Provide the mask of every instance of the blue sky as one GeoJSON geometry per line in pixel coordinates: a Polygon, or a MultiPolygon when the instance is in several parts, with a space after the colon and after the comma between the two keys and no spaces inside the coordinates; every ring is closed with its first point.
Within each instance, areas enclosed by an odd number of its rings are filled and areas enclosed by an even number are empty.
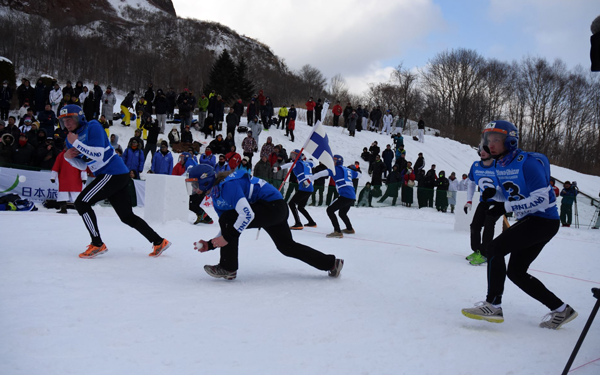
{"type": "Polygon", "coordinates": [[[579,64],[589,71],[589,49],[590,25],[593,19],[600,15],[600,0],[350,0],[302,0],[255,0],[251,1],[229,0],[226,7],[220,2],[198,2],[194,0],[173,0],[176,11],[181,16],[219,22],[237,31],[265,43],[294,70],[307,63],[319,68],[328,79],[339,72],[344,76],[353,92],[360,93],[366,89],[368,84],[387,80],[393,67],[401,63],[407,68],[423,67],[437,53],[447,49],[460,48],[474,49],[487,58],[494,58],[508,62],[520,59],[527,55],[544,57],[550,60],[561,58],[570,69],[579,64]]]}

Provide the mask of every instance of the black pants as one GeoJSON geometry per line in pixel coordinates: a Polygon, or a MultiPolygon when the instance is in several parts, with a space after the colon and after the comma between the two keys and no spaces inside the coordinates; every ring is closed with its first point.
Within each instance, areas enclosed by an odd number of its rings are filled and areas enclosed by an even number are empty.
{"type": "Polygon", "coordinates": [[[92,244],[99,246],[104,242],[101,239],[95,214],[92,207],[96,203],[105,199],[108,199],[121,221],[140,232],[146,239],[155,245],[159,245],[163,240],[144,220],[133,213],[131,203],[131,199],[128,192],[128,185],[131,180],[129,174],[113,175],[99,175],[92,182],[87,185],[79,195],[75,202],[75,206],[78,212],[82,217],[85,225],[89,232],[92,240],[92,244]]]}
{"type": "Polygon", "coordinates": [[[341,116],[337,115],[333,115],[333,126],[338,127],[339,125],[339,117],[341,116]]]}
{"type": "Polygon", "coordinates": [[[337,187],[329,185],[328,187],[326,199],[326,205],[329,206],[333,200],[337,199],[339,197],[339,193],[338,193],[336,188],[337,187]]]}
{"type": "Polygon", "coordinates": [[[501,216],[490,216],[486,214],[487,210],[489,209],[490,203],[486,202],[480,202],[475,211],[470,228],[470,233],[471,247],[472,251],[479,251],[482,255],[487,257],[487,248],[493,239],[494,237],[495,223],[501,216]],[[481,235],[481,230],[483,227],[483,238],[481,235]]]}
{"type": "Polygon", "coordinates": [[[311,192],[303,191],[298,190],[289,202],[289,206],[291,210],[295,220],[295,225],[302,225],[298,212],[299,211],[307,219],[310,224],[314,223],[314,221],[310,215],[306,210],[305,207],[308,201],[308,200],[312,193],[311,192]]]}
{"type": "MultiPolygon", "coordinates": [[[[298,243],[293,240],[291,232],[287,223],[287,219],[289,214],[288,208],[284,200],[277,200],[269,202],[259,201],[251,205],[251,207],[255,215],[253,220],[248,226],[248,228],[263,228],[271,238],[279,251],[284,255],[290,257],[300,260],[320,270],[326,271],[331,270],[334,266],[336,257],[333,255],[326,255],[310,247],[298,243]]],[[[238,268],[238,255],[239,233],[233,226],[239,214],[234,210],[230,210],[225,212],[220,216],[219,221],[221,232],[228,242],[227,245],[221,248],[220,266],[229,271],[236,271],[238,268]]]]}
{"type": "Polygon", "coordinates": [[[294,130],[290,129],[288,131],[291,138],[291,142],[294,142],[294,130]]]}
{"type": "Polygon", "coordinates": [[[313,111],[307,111],[307,125],[312,126],[313,124],[313,111]]]}
{"type": "Polygon", "coordinates": [[[198,216],[202,216],[201,217],[205,215],[205,211],[201,208],[202,201],[204,200],[205,196],[205,194],[193,194],[190,196],[189,203],[189,210],[193,212],[198,216]]]}
{"type": "Polygon", "coordinates": [[[314,190],[311,197],[312,205],[315,205],[316,198],[317,192],[319,196],[318,202],[318,206],[321,206],[323,203],[323,197],[324,189],[324,185],[314,185],[314,190]]]}
{"type": "Polygon", "coordinates": [[[278,130],[281,123],[282,129],[284,129],[286,125],[286,117],[280,116],[279,115],[277,124],[277,128],[278,130]]]}
{"type": "Polygon", "coordinates": [[[286,191],[284,200],[287,202],[290,200],[290,196],[296,191],[298,191],[298,187],[297,183],[289,183],[288,186],[288,190],[286,191]]]}
{"type": "Polygon", "coordinates": [[[144,160],[147,160],[147,156],[149,152],[151,154],[152,162],[153,160],[155,152],[156,154],[157,149],[157,145],[155,142],[154,144],[150,143],[146,143],[143,153],[144,153],[144,160]]]}
{"type": "Polygon", "coordinates": [[[560,220],[547,219],[533,216],[529,216],[521,220],[506,230],[490,243],[487,250],[488,254],[488,292],[486,301],[493,304],[501,304],[506,276],[523,291],[552,310],[559,308],[563,303],[560,299],[545,287],[539,280],[527,273],[529,266],[537,257],[545,245],[559,232],[560,220]],[[504,256],[511,254],[507,269],[504,256]]]}
{"type": "Polygon", "coordinates": [[[9,113],[9,108],[0,108],[0,119],[7,122],[9,113]]]}
{"type": "Polygon", "coordinates": [[[334,227],[334,231],[339,232],[341,231],[335,212],[339,210],[339,215],[342,220],[346,226],[346,229],[353,229],[350,221],[347,215],[348,211],[354,204],[355,200],[350,199],[345,197],[340,196],[334,200],[332,204],[326,210],[329,217],[334,227]]]}

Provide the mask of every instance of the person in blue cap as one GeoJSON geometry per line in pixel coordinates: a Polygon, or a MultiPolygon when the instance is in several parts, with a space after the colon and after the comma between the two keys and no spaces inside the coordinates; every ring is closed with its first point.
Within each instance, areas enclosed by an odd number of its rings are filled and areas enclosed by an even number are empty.
{"type": "Polygon", "coordinates": [[[332,255],[326,255],[312,248],[294,241],[287,220],[289,214],[288,207],[279,191],[267,182],[241,171],[231,171],[216,173],[212,167],[201,164],[190,169],[186,181],[189,195],[210,193],[214,208],[219,217],[220,234],[210,240],[200,240],[194,244],[194,248],[200,252],[205,252],[220,247],[220,264],[204,266],[204,270],[212,277],[232,280],[237,277],[238,263],[238,247],[240,234],[248,228],[263,228],[271,238],[280,252],[286,256],[298,259],[320,270],[327,271],[330,277],[339,277],[345,261],[332,255]]]}

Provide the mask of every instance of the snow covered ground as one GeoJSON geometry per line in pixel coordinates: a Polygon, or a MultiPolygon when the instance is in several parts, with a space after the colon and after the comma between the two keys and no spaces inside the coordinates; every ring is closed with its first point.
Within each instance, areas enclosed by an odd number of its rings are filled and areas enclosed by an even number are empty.
{"type": "MultiPolygon", "coordinates": [[[[466,319],[459,311],[486,297],[486,267],[470,267],[463,258],[470,253],[468,233],[454,231],[454,215],[414,207],[352,208],[349,213],[357,233],[340,240],[324,238],[332,229],[324,207],[308,207],[319,227],[294,233],[295,240],[346,260],[341,279],[332,279],[300,262],[280,255],[264,231],[249,230],[241,236],[239,278],[230,282],[210,278],[201,267],[218,262],[218,251],[201,254],[193,251],[193,241],[215,237],[217,225],[192,226],[189,222],[171,222],[153,227],[174,244],[158,259],[149,258],[150,245],[132,229],[121,224],[111,208],[96,206],[99,227],[110,252],[94,260],[82,260],[77,257],[90,239],[78,214],[60,215],[42,208],[37,212],[0,212],[0,374],[309,374],[560,374],[595,302],[589,288],[600,287],[600,233],[591,229],[562,228],[533,264],[530,272],[580,313],[579,317],[556,332],[537,327],[547,309],[507,281],[503,306],[506,321],[501,325],[466,319]]],[[[418,152],[424,152],[427,166],[435,162],[438,171],[466,173],[477,154],[470,147],[433,135],[423,144],[406,139],[407,159],[414,161],[418,152]]],[[[352,138],[338,128],[327,128],[333,151],[344,155],[348,162],[359,160],[362,148],[377,140],[383,149],[390,137],[363,132],[352,138]]],[[[597,317],[573,366],[573,374],[600,374],[600,322],[597,317]]],[[[270,136],[289,150],[301,146],[311,128],[298,122],[295,144],[286,139],[281,130],[272,129],[260,135],[260,145],[270,136]]],[[[559,170],[561,179],[577,180],[581,189],[595,195],[600,184],[600,177],[580,175],[568,170],[559,170]]],[[[121,136],[121,146],[125,146],[134,129],[115,126],[111,129],[121,136]]],[[[243,135],[236,134],[236,144],[240,145],[243,135]]]]}

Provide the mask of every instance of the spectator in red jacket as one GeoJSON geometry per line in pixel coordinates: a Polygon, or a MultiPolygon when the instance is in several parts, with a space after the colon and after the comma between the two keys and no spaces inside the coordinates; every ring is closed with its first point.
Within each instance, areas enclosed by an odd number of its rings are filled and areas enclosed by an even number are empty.
{"type": "Polygon", "coordinates": [[[83,186],[86,182],[87,178],[87,173],[76,168],[66,161],[64,157],[65,151],[63,150],[57,157],[52,169],[51,176],[51,182],[55,183],[58,178],[58,188],[57,201],[60,205],[60,210],[56,213],[67,214],[67,202],[72,202],[74,203],[81,191],[83,186]]]}
{"type": "Polygon", "coordinates": [[[316,103],[314,102],[312,97],[309,97],[309,100],[305,103],[307,110],[307,123],[309,126],[313,126],[313,117],[314,109],[316,105],[316,103]]]}
{"type": "Polygon", "coordinates": [[[343,112],[343,110],[340,104],[340,100],[339,102],[338,100],[332,109],[333,117],[333,126],[337,127],[338,125],[339,127],[339,118],[343,112]]]}
{"type": "Polygon", "coordinates": [[[555,186],[555,179],[553,178],[550,179],[550,184],[552,187],[552,189],[556,197],[559,197],[560,192],[558,188],[558,187],[555,186]]]}
{"type": "Polygon", "coordinates": [[[236,152],[236,146],[232,145],[229,152],[225,155],[225,157],[228,163],[231,170],[235,170],[241,163],[242,158],[240,154],[236,152]]]}

